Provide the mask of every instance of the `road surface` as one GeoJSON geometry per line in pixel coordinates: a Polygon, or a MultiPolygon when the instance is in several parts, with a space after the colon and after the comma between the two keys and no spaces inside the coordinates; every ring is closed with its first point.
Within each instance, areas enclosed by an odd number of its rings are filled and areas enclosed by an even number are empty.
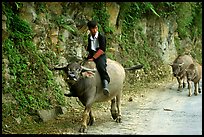
{"type": "Polygon", "coordinates": [[[122,123],[117,123],[112,120],[109,112],[102,112],[98,111],[96,115],[96,121],[93,126],[89,126],[87,134],[112,134],[133,135],[131,134],[138,135],[202,135],[202,93],[196,96],[194,94],[190,97],[188,97],[188,90],[184,88],[183,92],[177,91],[177,83],[173,82],[159,88],[154,89],[150,89],[139,96],[130,96],[134,101],[123,101],[122,106],[122,123]]]}
{"type": "MultiPolygon", "coordinates": [[[[149,88],[143,88],[143,90],[138,92],[134,92],[140,89],[133,89],[129,90],[125,89],[121,101],[122,123],[116,123],[112,118],[110,112],[110,102],[103,102],[94,104],[92,108],[93,113],[95,116],[95,122],[92,126],[88,126],[87,133],[79,133],[80,124],[84,107],[76,102],[76,104],[72,106],[69,106],[67,111],[65,114],[59,115],[56,119],[38,124],[31,127],[26,128],[17,131],[17,133],[24,134],[65,134],[67,135],[72,134],[76,135],[81,134],[92,134],[103,135],[107,134],[114,135],[120,134],[121,135],[202,135],[202,93],[195,96],[194,94],[190,97],[188,97],[188,91],[189,90],[185,89],[181,92],[177,91],[177,81],[173,81],[168,84],[159,84],[155,87],[149,88]],[[132,100],[131,102],[130,97],[132,100]]],[[[67,100],[77,100],[77,98],[67,98],[67,100]]]]}

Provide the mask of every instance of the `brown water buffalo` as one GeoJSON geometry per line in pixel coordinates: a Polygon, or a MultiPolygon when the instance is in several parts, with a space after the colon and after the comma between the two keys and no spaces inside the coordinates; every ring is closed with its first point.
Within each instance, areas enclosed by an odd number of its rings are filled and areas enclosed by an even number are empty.
{"type": "Polygon", "coordinates": [[[191,66],[190,64],[186,70],[187,77],[188,87],[189,93],[188,95],[189,97],[192,96],[192,91],[191,93],[192,88],[191,83],[192,81],[194,84],[194,95],[198,95],[198,92],[201,93],[201,88],[199,87],[199,83],[202,76],[202,67],[199,63],[195,62],[191,64],[191,66]]]}
{"type": "Polygon", "coordinates": [[[193,58],[189,55],[180,55],[172,62],[174,63],[170,64],[171,68],[172,66],[173,76],[177,78],[178,84],[178,91],[182,91],[182,88],[184,88],[185,88],[187,80],[186,77],[186,69],[189,65],[193,63],[193,58]],[[182,81],[183,83],[183,87],[182,86],[182,81]]]}
{"type": "MultiPolygon", "coordinates": [[[[125,69],[122,65],[115,61],[110,59],[107,59],[107,71],[110,77],[109,89],[110,93],[109,96],[104,95],[101,81],[100,76],[98,72],[95,68],[95,63],[92,61],[86,61],[83,65],[83,66],[76,62],[67,65],[63,67],[55,67],[55,69],[59,70],[63,70],[66,72],[68,79],[68,83],[70,87],[70,92],[74,93],[74,97],[78,97],[79,99],[85,107],[82,118],[82,123],[79,131],[82,132],[86,132],[87,130],[87,125],[91,125],[93,124],[95,120],[91,108],[94,102],[101,102],[111,100],[111,114],[113,119],[117,122],[121,122],[121,115],[120,102],[122,93],[123,83],[125,79],[125,69]]],[[[130,68],[126,68],[127,70],[138,69],[142,68],[142,65],[137,65],[135,66],[130,68]]]]}

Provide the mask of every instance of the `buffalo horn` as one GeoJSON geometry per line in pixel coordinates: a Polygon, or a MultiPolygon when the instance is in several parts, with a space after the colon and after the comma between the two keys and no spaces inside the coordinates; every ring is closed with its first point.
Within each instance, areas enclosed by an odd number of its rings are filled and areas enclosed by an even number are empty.
{"type": "Polygon", "coordinates": [[[53,67],[56,69],[62,69],[67,67],[68,63],[62,63],[64,64],[56,65],[53,67]]]}
{"type": "Polygon", "coordinates": [[[92,69],[82,66],[81,65],[82,70],[95,72],[96,70],[97,69],[92,69]]]}
{"type": "Polygon", "coordinates": [[[184,61],[183,63],[179,64],[179,66],[180,66],[184,65],[184,61]]]}

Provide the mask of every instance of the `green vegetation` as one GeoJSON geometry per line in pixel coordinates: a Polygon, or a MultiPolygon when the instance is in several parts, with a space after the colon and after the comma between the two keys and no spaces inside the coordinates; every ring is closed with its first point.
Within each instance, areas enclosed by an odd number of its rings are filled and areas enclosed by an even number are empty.
{"type": "MultiPolygon", "coordinates": [[[[19,18],[18,14],[14,13],[12,9],[13,7],[7,3],[3,3],[3,11],[7,18],[7,25],[9,36],[3,43],[2,53],[4,58],[7,58],[9,62],[8,66],[10,73],[11,78],[7,80],[4,76],[2,80],[3,88],[3,94],[8,93],[12,95],[15,99],[17,101],[17,105],[13,104],[13,106],[10,104],[3,104],[2,111],[3,111],[2,115],[3,119],[11,114],[15,117],[19,115],[20,116],[31,113],[38,109],[47,109],[57,105],[64,105],[64,99],[59,87],[55,82],[53,76],[52,72],[48,68],[48,64],[55,61],[55,56],[53,56],[51,52],[46,54],[39,53],[36,47],[32,42],[33,36],[33,32],[29,24],[25,21],[19,18]]],[[[4,63],[2,64],[3,72],[4,74],[6,68],[4,63]]]]}
{"type": "Polygon", "coordinates": [[[44,2],[36,2],[35,4],[37,9],[39,9],[36,11],[38,15],[40,13],[43,12],[41,13],[46,13],[47,8],[46,7],[46,3],[44,2]]]}
{"type": "Polygon", "coordinates": [[[110,16],[107,12],[105,3],[103,2],[98,2],[93,4],[93,8],[94,12],[93,10],[94,15],[93,16],[93,20],[94,20],[98,21],[99,27],[99,31],[106,33],[111,33],[113,32],[113,28],[110,27],[109,24],[108,20],[110,16]]]}
{"type": "MultiPolygon", "coordinates": [[[[108,45],[110,45],[110,41],[117,40],[117,43],[120,43],[121,47],[121,55],[119,55],[123,58],[127,58],[130,60],[125,61],[123,65],[126,66],[130,66],[139,62],[145,65],[146,70],[149,70],[151,65],[151,61],[154,60],[158,60],[158,55],[154,53],[154,50],[147,46],[148,44],[146,40],[144,44],[145,45],[141,45],[135,44],[134,37],[135,30],[136,31],[140,33],[142,29],[137,26],[137,21],[146,13],[152,10],[154,14],[158,15],[154,9],[152,4],[148,2],[149,3],[140,2],[142,3],[132,2],[125,2],[119,3],[120,7],[120,11],[119,16],[120,20],[122,20],[122,37],[118,39],[116,35],[115,37],[109,33],[114,30],[110,28],[108,22],[109,15],[108,15],[105,4],[104,2],[97,3],[93,4],[94,8],[94,14],[92,18],[98,21],[99,23],[99,32],[100,30],[106,33],[108,41],[108,45]],[[153,55],[151,56],[147,56],[148,54],[153,55]],[[111,31],[107,31],[107,30],[111,30],[111,31]],[[143,47],[145,48],[140,48],[143,47]]],[[[114,54],[110,53],[111,54],[107,53],[108,57],[114,59],[116,58],[114,54]]],[[[143,36],[141,32],[141,36],[144,41],[145,39],[144,34],[143,36]]]]}

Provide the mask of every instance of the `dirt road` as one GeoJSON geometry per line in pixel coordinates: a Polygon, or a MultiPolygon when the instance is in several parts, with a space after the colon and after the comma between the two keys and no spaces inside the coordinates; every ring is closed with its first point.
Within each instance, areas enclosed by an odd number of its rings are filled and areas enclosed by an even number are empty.
{"type": "MultiPolygon", "coordinates": [[[[38,124],[33,124],[35,125],[31,127],[27,127],[17,131],[18,134],[72,134],[76,135],[81,134],[95,134],[99,135],[108,134],[114,135],[118,134],[123,135],[127,135],[131,134],[138,135],[202,135],[202,93],[196,96],[194,94],[190,97],[188,97],[188,91],[189,90],[185,89],[181,92],[177,91],[177,81],[173,81],[168,84],[159,84],[155,87],[149,88],[148,87],[137,93],[135,93],[131,90],[124,90],[124,92],[121,103],[122,119],[122,123],[116,123],[112,118],[110,112],[110,102],[96,103],[92,108],[93,113],[95,116],[95,123],[91,126],[88,127],[88,133],[79,133],[80,123],[84,107],[80,105],[76,102],[75,106],[69,106],[69,108],[65,114],[60,115],[54,120],[38,124]],[[132,97],[132,101],[128,100],[132,97]]],[[[66,98],[69,100],[78,98],[66,98]]],[[[137,91],[139,89],[132,89],[137,91]]]]}
{"type": "Polygon", "coordinates": [[[177,83],[174,82],[167,85],[157,89],[150,89],[139,96],[132,96],[133,101],[129,102],[130,101],[123,101],[122,108],[122,123],[117,123],[112,120],[109,112],[97,112],[96,121],[94,125],[89,127],[87,134],[128,134],[151,135],[202,135],[202,93],[197,96],[193,95],[190,97],[188,97],[188,90],[186,89],[181,92],[177,91],[177,83]]]}

